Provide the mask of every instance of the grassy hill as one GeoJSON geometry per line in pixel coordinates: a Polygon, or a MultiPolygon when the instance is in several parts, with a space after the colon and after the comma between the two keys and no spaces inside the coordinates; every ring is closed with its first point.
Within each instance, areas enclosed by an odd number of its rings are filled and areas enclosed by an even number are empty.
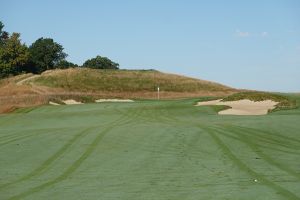
{"type": "Polygon", "coordinates": [[[171,92],[225,92],[223,93],[231,92],[233,89],[217,83],[171,74],[164,73],[154,70],[101,70],[89,69],[83,68],[85,69],[79,69],[57,70],[44,73],[32,81],[36,84],[50,87],[63,88],[69,91],[89,91],[96,92],[100,91],[105,92],[151,92],[156,91],[156,87],[159,85],[162,91],[171,92]]]}
{"type": "Polygon", "coordinates": [[[15,107],[23,107],[46,104],[51,100],[58,100],[71,98],[86,102],[98,98],[123,98],[146,99],[153,99],[157,98],[157,86],[161,87],[160,97],[164,99],[209,96],[226,96],[236,92],[237,90],[220,84],[208,81],[172,74],[163,73],[155,70],[101,70],[82,68],[46,71],[40,75],[26,74],[21,75],[6,79],[0,80],[0,98],[3,103],[0,107],[0,112],[9,111],[15,107]]]}

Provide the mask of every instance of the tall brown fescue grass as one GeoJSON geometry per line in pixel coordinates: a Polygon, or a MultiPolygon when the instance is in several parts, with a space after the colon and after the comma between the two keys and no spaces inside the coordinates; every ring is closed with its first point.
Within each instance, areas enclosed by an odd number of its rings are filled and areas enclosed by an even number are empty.
{"type": "Polygon", "coordinates": [[[152,70],[106,70],[84,69],[67,69],[65,70],[55,70],[47,71],[31,80],[32,74],[25,74],[5,79],[0,80],[0,112],[9,112],[17,108],[47,104],[51,101],[61,102],[62,100],[71,99],[87,103],[99,98],[153,99],[157,99],[157,85],[161,88],[160,99],[170,99],[194,97],[209,96],[223,96],[235,93],[237,90],[215,83],[186,77],[172,74],[167,74],[152,70]]]}

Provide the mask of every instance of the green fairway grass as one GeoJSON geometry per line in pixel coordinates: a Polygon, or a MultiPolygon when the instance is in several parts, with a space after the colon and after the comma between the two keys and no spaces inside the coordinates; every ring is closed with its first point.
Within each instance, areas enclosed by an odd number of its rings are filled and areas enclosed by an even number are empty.
{"type": "MultiPolygon", "coordinates": [[[[224,199],[233,200],[237,199],[252,200],[300,199],[300,108],[273,112],[265,116],[221,116],[216,114],[220,107],[194,106],[199,99],[188,99],[184,100],[166,100],[162,101],[148,100],[137,101],[133,103],[107,103],[76,105],[44,106],[19,110],[15,113],[0,115],[0,200],[17,199],[35,200],[46,199],[81,200],[89,199],[112,200],[193,200],[224,199]]],[[[300,96],[290,95],[299,105],[300,96]]]]}

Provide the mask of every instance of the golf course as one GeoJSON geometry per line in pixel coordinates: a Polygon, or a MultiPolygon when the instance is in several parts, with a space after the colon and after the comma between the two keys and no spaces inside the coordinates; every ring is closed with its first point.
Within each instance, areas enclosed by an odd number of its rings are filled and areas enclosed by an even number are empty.
{"type": "MultiPolygon", "coordinates": [[[[233,199],[300,199],[299,187],[300,183],[300,109],[282,110],[259,116],[217,115],[222,106],[195,106],[197,102],[206,100],[210,98],[194,98],[178,100],[138,100],[128,103],[109,102],[78,105],[43,106],[19,109],[12,113],[0,115],[0,199],[16,200],[21,199],[79,199],[166,200],[233,199]]],[[[288,95],[299,105],[300,95],[288,95]]]]}
{"type": "Polygon", "coordinates": [[[157,0],[145,1],[123,0],[71,1],[50,0],[38,1],[34,0],[22,1],[1,1],[0,8],[0,200],[300,200],[300,0],[262,1],[207,1],[157,0]]]}

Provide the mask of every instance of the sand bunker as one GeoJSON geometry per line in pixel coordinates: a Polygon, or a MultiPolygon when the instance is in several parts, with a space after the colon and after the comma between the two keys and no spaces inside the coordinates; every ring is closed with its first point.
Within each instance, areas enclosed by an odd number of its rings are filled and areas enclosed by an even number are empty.
{"type": "Polygon", "coordinates": [[[200,102],[197,104],[198,106],[219,105],[223,105],[231,107],[231,108],[221,111],[217,114],[224,115],[265,115],[269,112],[267,111],[274,109],[278,102],[275,102],[271,100],[260,101],[256,102],[247,99],[236,101],[232,101],[222,102],[222,99],[218,99],[220,100],[216,100],[204,102],[200,102]]]}
{"type": "Polygon", "coordinates": [[[135,102],[133,100],[127,99],[99,99],[94,101],[97,103],[108,102],[135,102]]]}
{"type": "Polygon", "coordinates": [[[84,104],[81,102],[79,102],[72,99],[68,99],[68,100],[61,101],[63,102],[67,105],[73,105],[80,104],[84,104]]]}
{"type": "MultiPolygon", "coordinates": [[[[94,101],[97,103],[106,102],[134,102],[133,100],[127,99],[99,99],[94,101]]],[[[81,102],[79,102],[72,99],[70,99],[62,101],[64,104],[69,105],[84,104],[81,102]]],[[[57,106],[58,105],[62,105],[51,101],[49,101],[49,105],[53,105],[57,106]]]]}
{"type": "Polygon", "coordinates": [[[61,104],[59,104],[51,101],[49,101],[49,105],[53,105],[57,106],[61,104]]]}

